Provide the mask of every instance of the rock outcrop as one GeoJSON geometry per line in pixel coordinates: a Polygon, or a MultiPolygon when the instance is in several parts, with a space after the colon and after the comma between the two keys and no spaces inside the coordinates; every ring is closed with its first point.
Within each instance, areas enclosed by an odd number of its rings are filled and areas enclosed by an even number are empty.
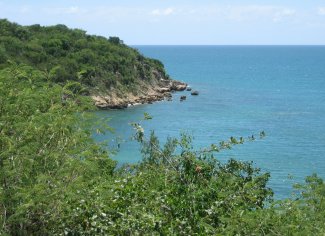
{"type": "Polygon", "coordinates": [[[183,91],[187,88],[187,84],[185,83],[183,83],[178,81],[175,81],[171,82],[171,90],[176,91],[183,91]]]}
{"type": "Polygon", "coordinates": [[[186,100],[186,95],[185,97],[184,95],[180,97],[180,101],[182,101],[186,100]]]}
{"type": "Polygon", "coordinates": [[[151,84],[145,83],[139,84],[137,89],[135,89],[136,93],[129,92],[122,94],[117,94],[115,89],[108,91],[104,94],[91,96],[96,106],[101,109],[122,109],[126,108],[130,106],[142,104],[150,104],[154,102],[159,101],[165,100],[170,101],[172,100],[172,92],[179,91],[183,91],[187,88],[187,84],[182,82],[166,79],[160,79],[159,81],[151,84]]]}

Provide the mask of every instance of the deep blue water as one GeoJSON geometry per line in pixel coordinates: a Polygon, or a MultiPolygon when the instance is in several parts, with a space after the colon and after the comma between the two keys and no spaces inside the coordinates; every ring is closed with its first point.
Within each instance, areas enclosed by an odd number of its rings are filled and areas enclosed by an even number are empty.
{"type": "Polygon", "coordinates": [[[136,162],[141,158],[138,144],[129,141],[133,130],[128,123],[139,121],[145,112],[153,116],[152,120],[144,122],[143,126],[148,134],[152,128],[162,141],[168,136],[175,137],[179,136],[180,132],[185,132],[194,136],[194,145],[199,148],[227,139],[231,136],[248,136],[264,130],[267,135],[265,139],[240,145],[229,151],[225,151],[215,156],[222,161],[232,157],[241,160],[253,161],[255,166],[271,173],[270,187],[274,189],[277,198],[290,197],[292,183],[302,182],[304,177],[315,172],[325,178],[325,46],[136,46],[144,55],[161,60],[164,64],[169,75],[174,79],[187,82],[191,87],[200,92],[199,96],[195,97],[186,92],[176,93],[172,102],[160,102],[150,105],[143,105],[124,110],[114,111],[99,111],[98,116],[111,118],[109,125],[115,129],[115,134],[95,138],[99,140],[110,140],[111,146],[113,136],[127,141],[121,144],[120,152],[114,158],[121,162],[136,162]],[[188,94],[186,102],[180,102],[179,97],[184,94],[188,94]]]}

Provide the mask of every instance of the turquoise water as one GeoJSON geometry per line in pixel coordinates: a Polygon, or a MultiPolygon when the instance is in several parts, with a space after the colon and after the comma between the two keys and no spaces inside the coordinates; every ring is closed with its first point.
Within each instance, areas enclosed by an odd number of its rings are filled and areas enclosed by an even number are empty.
{"type": "Polygon", "coordinates": [[[126,141],[121,144],[120,151],[114,158],[121,163],[128,162],[136,162],[141,158],[138,145],[129,139],[132,133],[132,129],[128,123],[141,120],[145,111],[153,116],[153,120],[144,122],[143,126],[147,133],[153,128],[158,136],[162,140],[169,136],[178,137],[181,131],[195,136],[194,143],[198,148],[227,139],[231,136],[248,136],[264,130],[267,135],[265,139],[236,146],[233,150],[221,152],[215,156],[222,161],[231,158],[248,161],[253,161],[256,166],[271,173],[270,187],[274,189],[277,199],[290,196],[292,184],[303,180],[305,176],[315,172],[325,178],[325,46],[136,46],[146,56],[159,59],[164,63],[168,73],[174,79],[187,82],[191,87],[200,92],[199,96],[195,97],[186,92],[176,93],[172,102],[160,102],[150,105],[143,105],[124,110],[98,112],[98,116],[111,118],[109,125],[115,128],[115,134],[95,138],[99,140],[110,140],[110,145],[114,145],[113,136],[126,141]],[[179,97],[185,94],[189,95],[185,102],[180,102],[179,97]]]}

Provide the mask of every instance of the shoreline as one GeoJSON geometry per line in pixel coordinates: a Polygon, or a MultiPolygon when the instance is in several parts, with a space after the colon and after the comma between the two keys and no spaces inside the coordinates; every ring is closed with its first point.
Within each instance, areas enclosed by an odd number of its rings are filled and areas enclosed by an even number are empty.
{"type": "Polygon", "coordinates": [[[174,80],[160,79],[158,83],[147,85],[143,83],[138,86],[142,88],[136,94],[129,92],[122,94],[117,94],[115,90],[109,91],[105,94],[99,95],[92,95],[91,97],[93,100],[96,107],[103,110],[108,109],[125,109],[132,106],[143,104],[151,104],[154,102],[161,101],[165,100],[170,101],[172,100],[172,93],[179,91],[183,91],[187,89],[188,84],[186,83],[174,80]]]}

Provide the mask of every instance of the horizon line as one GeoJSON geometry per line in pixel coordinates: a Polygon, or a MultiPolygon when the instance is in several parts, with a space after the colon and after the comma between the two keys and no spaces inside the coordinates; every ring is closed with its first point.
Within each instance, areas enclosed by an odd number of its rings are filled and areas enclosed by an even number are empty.
{"type": "Polygon", "coordinates": [[[325,44],[127,44],[125,45],[132,46],[325,46],[325,44]]]}

